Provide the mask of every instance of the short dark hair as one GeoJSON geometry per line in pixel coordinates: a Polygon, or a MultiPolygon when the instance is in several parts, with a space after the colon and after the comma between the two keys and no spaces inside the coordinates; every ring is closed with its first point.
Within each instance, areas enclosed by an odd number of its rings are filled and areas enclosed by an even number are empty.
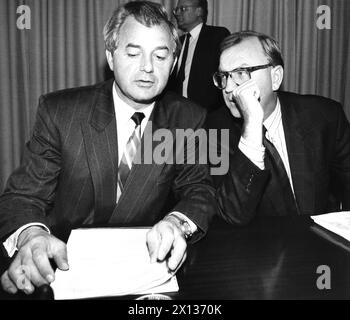
{"type": "Polygon", "coordinates": [[[201,8],[203,13],[202,18],[204,25],[207,21],[208,11],[208,4],[207,0],[197,0],[198,2],[198,7],[200,7],[201,8]]]}
{"type": "Polygon", "coordinates": [[[179,54],[181,46],[177,30],[174,25],[170,20],[164,7],[160,4],[148,1],[135,1],[133,2],[129,2],[118,7],[113,13],[105,25],[103,31],[104,40],[105,44],[105,48],[113,54],[118,44],[119,32],[127,17],[132,16],[139,22],[147,27],[164,24],[168,27],[175,43],[174,57],[179,54]]]}
{"type": "Polygon", "coordinates": [[[233,33],[227,37],[223,40],[220,46],[220,53],[229,48],[240,43],[244,40],[250,38],[257,38],[261,44],[266,55],[270,63],[274,66],[281,65],[284,69],[284,63],[282,54],[278,42],[273,38],[267,35],[254,31],[248,30],[233,33]]]}

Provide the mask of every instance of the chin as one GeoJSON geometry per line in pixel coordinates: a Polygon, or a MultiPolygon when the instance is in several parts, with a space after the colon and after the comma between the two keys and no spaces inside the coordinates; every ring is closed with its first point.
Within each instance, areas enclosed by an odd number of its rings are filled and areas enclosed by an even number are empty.
{"type": "Polygon", "coordinates": [[[153,102],[156,98],[159,95],[152,94],[154,95],[142,95],[134,96],[134,101],[136,101],[138,103],[145,104],[149,104],[153,102]]]}
{"type": "Polygon", "coordinates": [[[145,89],[137,90],[137,92],[134,92],[133,96],[137,99],[140,100],[149,100],[153,98],[158,95],[157,90],[156,90],[153,88],[143,88],[145,89]]]}

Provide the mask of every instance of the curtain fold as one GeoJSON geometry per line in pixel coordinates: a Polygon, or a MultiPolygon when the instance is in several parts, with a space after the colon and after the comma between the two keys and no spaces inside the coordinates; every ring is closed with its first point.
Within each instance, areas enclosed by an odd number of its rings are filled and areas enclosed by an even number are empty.
{"type": "MultiPolygon", "coordinates": [[[[19,164],[25,141],[29,139],[34,120],[39,95],[52,91],[65,88],[92,84],[112,76],[106,65],[102,35],[103,26],[115,7],[128,0],[0,0],[0,192],[9,175],[19,164]],[[31,11],[31,30],[21,30],[17,28],[16,22],[19,15],[15,12],[20,5],[27,5],[31,11]]],[[[285,60],[285,77],[283,89],[300,93],[318,94],[335,99],[343,104],[346,113],[350,120],[350,1],[341,0],[208,0],[209,6],[208,24],[225,26],[232,32],[246,29],[250,29],[266,33],[274,37],[280,42],[285,60]],[[318,17],[316,10],[321,5],[328,5],[331,10],[331,30],[318,30],[316,23],[318,17]]],[[[164,4],[169,14],[176,5],[177,0],[159,0],[155,2],[164,4]]]]}

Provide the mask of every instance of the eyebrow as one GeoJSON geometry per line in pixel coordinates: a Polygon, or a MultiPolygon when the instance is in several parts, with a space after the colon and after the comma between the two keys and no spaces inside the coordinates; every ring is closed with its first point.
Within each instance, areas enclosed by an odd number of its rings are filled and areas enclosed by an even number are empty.
{"type": "Polygon", "coordinates": [[[219,70],[221,72],[229,72],[237,69],[249,67],[249,64],[245,63],[244,63],[239,66],[235,68],[228,71],[223,71],[220,67],[219,70]]]}
{"type": "MultiPolygon", "coordinates": [[[[169,52],[171,50],[166,46],[160,46],[156,47],[153,51],[161,50],[165,50],[169,52]]],[[[143,48],[139,45],[137,45],[135,44],[130,43],[125,47],[128,48],[132,48],[141,49],[143,48]]]]}
{"type": "Polygon", "coordinates": [[[163,50],[170,51],[170,49],[166,46],[160,46],[156,47],[154,51],[159,50],[163,50]]]}

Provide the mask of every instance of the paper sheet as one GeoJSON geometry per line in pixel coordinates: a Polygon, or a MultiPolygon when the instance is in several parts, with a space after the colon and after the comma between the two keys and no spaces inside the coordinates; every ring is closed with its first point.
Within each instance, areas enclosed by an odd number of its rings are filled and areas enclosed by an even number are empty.
{"type": "Polygon", "coordinates": [[[74,299],[95,297],[129,295],[129,294],[171,292],[179,290],[175,275],[169,273],[165,262],[151,264],[146,243],[146,234],[149,228],[99,228],[97,229],[81,229],[73,230],[67,243],[68,259],[70,267],[69,271],[56,271],[55,281],[51,284],[54,291],[55,299],[74,299]]]}
{"type": "Polygon", "coordinates": [[[349,241],[350,241],[350,211],[345,211],[343,212],[337,212],[320,215],[315,216],[311,216],[311,217],[314,221],[316,223],[326,229],[335,233],[349,241]]]}

